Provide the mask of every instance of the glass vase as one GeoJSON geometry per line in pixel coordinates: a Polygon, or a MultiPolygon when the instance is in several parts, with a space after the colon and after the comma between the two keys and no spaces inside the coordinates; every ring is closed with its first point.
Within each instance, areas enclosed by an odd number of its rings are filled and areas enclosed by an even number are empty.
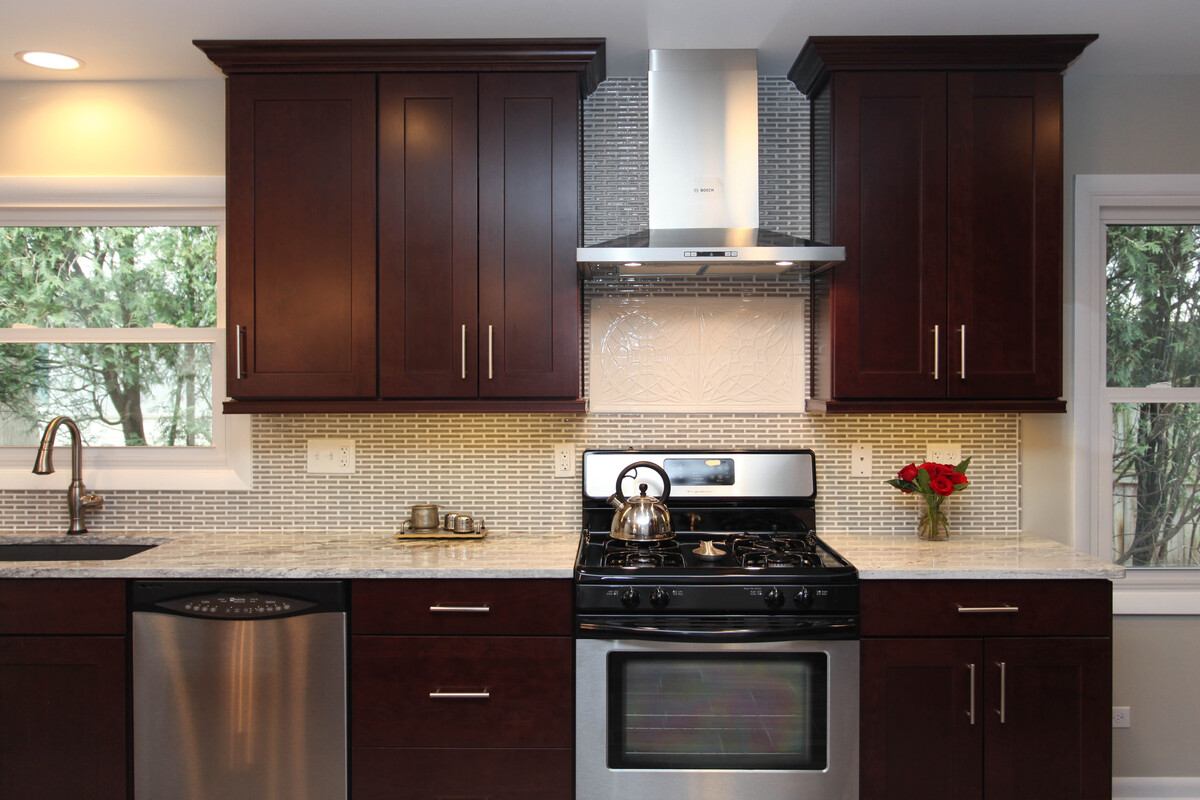
{"type": "Polygon", "coordinates": [[[947,518],[941,508],[944,498],[939,496],[927,497],[923,505],[918,525],[918,535],[921,540],[942,541],[950,539],[950,535],[947,518]]]}

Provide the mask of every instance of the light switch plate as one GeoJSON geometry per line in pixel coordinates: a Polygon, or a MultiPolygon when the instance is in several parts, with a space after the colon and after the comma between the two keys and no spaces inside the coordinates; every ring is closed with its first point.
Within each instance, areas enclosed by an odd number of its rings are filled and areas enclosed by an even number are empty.
{"type": "Polygon", "coordinates": [[[926,460],[930,462],[953,465],[959,464],[962,460],[961,447],[960,443],[932,442],[927,444],[927,449],[926,460]]]}
{"type": "Polygon", "coordinates": [[[573,444],[569,443],[560,443],[554,445],[554,477],[574,477],[575,473],[575,449],[573,444]]]}
{"type": "Polygon", "coordinates": [[[306,472],[310,474],[352,474],[356,472],[355,455],[355,439],[308,439],[307,444],[307,465],[306,472]]]}
{"type": "Polygon", "coordinates": [[[869,478],[872,473],[872,448],[870,444],[862,443],[854,443],[851,448],[851,466],[850,471],[851,477],[860,477],[869,478]]]}

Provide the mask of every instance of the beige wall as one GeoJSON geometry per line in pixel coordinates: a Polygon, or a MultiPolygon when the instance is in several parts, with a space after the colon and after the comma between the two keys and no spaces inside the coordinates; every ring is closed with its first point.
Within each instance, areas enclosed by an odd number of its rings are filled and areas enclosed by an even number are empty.
{"type": "Polygon", "coordinates": [[[222,80],[205,81],[85,82],[0,82],[0,175],[224,175],[224,89],[222,80]]]}
{"type": "MultiPolygon", "coordinates": [[[[1068,340],[1068,381],[1070,369],[1071,290],[1073,278],[1073,180],[1077,174],[1200,173],[1200,76],[1091,76],[1068,73],[1065,82],[1065,140],[1066,205],[1065,258],[1068,340]]],[[[1200,740],[1200,689],[1194,676],[1200,660],[1200,617],[1119,617],[1114,624],[1114,704],[1133,706],[1131,729],[1114,731],[1114,774],[1120,776],[1200,776],[1194,745],[1200,740]]],[[[1070,542],[1072,533],[1072,498],[1062,479],[1070,458],[1071,416],[1026,416],[1022,420],[1022,528],[1070,542]]]]}

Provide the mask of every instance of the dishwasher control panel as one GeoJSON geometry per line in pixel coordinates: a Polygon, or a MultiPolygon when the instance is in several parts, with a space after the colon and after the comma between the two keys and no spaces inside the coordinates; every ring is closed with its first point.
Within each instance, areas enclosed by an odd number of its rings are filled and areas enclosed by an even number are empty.
{"type": "Polygon", "coordinates": [[[220,592],[206,595],[195,595],[162,601],[155,604],[158,608],[189,616],[223,619],[265,618],[291,616],[313,608],[316,604],[309,601],[250,592],[245,593],[220,592]]]}

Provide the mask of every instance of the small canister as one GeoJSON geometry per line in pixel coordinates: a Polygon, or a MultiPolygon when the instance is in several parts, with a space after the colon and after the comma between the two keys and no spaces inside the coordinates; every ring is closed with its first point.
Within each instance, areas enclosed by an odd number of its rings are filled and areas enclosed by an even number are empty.
{"type": "Polygon", "coordinates": [[[474,526],[473,521],[470,515],[461,514],[456,517],[454,528],[454,533],[474,533],[474,526]]]}
{"type": "Polygon", "coordinates": [[[445,515],[443,528],[448,531],[455,532],[455,522],[460,515],[455,512],[450,512],[445,515]]]}
{"type": "Polygon", "coordinates": [[[411,527],[415,530],[435,530],[439,527],[440,521],[438,513],[438,506],[435,504],[416,504],[411,507],[411,527]]]}

